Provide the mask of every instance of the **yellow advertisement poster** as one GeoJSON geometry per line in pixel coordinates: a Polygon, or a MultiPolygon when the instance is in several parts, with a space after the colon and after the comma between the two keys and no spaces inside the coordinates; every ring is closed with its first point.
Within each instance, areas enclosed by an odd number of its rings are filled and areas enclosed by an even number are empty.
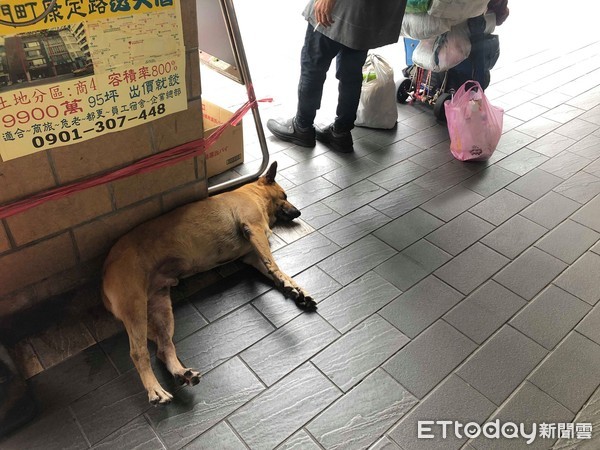
{"type": "Polygon", "coordinates": [[[52,0],[11,0],[0,5],[0,157],[5,161],[43,150],[81,142],[108,133],[130,128],[187,108],[185,80],[185,58],[179,0],[56,0],[53,5],[52,0]],[[41,17],[39,21],[23,26],[41,17]]]}

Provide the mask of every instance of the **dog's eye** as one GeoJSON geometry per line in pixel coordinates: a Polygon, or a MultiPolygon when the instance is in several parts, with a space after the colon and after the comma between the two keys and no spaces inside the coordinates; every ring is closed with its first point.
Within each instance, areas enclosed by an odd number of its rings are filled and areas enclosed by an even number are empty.
{"type": "Polygon", "coordinates": [[[287,200],[287,194],[284,193],[283,195],[283,199],[286,200],[287,200]]]}

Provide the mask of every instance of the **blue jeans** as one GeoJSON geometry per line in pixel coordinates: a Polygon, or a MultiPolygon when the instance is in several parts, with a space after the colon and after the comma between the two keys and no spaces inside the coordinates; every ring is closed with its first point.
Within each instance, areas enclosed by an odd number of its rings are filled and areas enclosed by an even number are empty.
{"type": "Polygon", "coordinates": [[[367,56],[367,50],[355,50],[347,47],[327,37],[314,29],[309,22],[305,38],[304,46],[301,53],[301,72],[298,90],[298,107],[296,115],[296,122],[301,128],[312,126],[317,112],[321,105],[322,92],[327,72],[334,57],[336,58],[336,77],[339,81],[339,95],[334,124],[336,131],[348,131],[353,128],[361,93],[362,79],[362,69],[367,56]]]}

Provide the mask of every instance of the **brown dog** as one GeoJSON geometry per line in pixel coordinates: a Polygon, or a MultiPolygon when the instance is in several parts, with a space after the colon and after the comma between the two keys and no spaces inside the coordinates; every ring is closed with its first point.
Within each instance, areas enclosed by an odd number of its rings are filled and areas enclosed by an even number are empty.
{"type": "Polygon", "coordinates": [[[195,370],[183,367],[177,356],[173,341],[174,323],[169,289],[178,283],[178,279],[201,272],[240,258],[273,280],[278,287],[301,307],[314,310],[316,304],[311,297],[277,266],[271,253],[268,240],[273,225],[277,219],[292,220],[301,214],[288,200],[285,192],[275,181],[277,165],[275,161],[263,177],[256,181],[229,192],[186,205],[137,227],[121,238],[112,248],[104,265],[103,297],[106,308],[123,322],[129,337],[131,356],[152,404],[165,404],[171,401],[172,395],[161,387],[152,370],[147,345],[148,338],[157,344],[157,355],[165,364],[170,373],[183,384],[198,384],[200,374],[195,370]]]}

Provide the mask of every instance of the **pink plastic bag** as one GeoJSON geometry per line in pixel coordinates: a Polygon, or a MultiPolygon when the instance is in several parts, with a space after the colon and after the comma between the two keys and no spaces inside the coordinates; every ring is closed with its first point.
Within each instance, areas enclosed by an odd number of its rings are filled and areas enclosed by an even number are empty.
{"type": "Polygon", "coordinates": [[[474,81],[468,81],[460,87],[451,100],[444,104],[447,124],[451,141],[450,149],[455,158],[462,161],[484,161],[491,157],[500,139],[502,132],[504,110],[490,104],[478,82],[474,81]]]}

